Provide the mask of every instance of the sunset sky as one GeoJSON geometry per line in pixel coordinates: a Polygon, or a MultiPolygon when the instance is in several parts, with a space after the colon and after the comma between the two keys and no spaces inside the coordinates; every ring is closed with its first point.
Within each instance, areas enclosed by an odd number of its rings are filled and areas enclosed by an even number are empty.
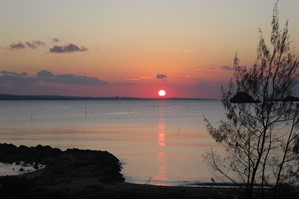
{"type": "MultiPolygon", "coordinates": [[[[0,93],[15,94],[32,94],[88,96],[158,97],[158,89],[165,89],[167,93],[166,97],[181,97],[220,98],[220,85],[227,82],[233,71],[232,63],[234,55],[238,53],[242,65],[252,66],[256,59],[256,49],[259,37],[259,28],[262,29],[264,36],[268,42],[271,26],[272,12],[275,0],[161,0],[60,0],[0,0],[0,93]]],[[[280,0],[279,7],[281,27],[289,19],[289,30],[292,48],[299,53],[299,0],[280,0]]]]}

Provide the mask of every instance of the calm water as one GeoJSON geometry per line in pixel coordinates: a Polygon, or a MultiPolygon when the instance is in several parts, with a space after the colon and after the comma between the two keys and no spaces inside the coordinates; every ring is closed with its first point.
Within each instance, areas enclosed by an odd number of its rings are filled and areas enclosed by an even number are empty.
{"type": "Polygon", "coordinates": [[[195,182],[210,182],[211,174],[202,156],[211,146],[218,147],[206,131],[204,120],[204,115],[215,123],[225,116],[221,101],[200,100],[102,100],[97,101],[0,101],[0,141],[17,145],[37,146],[37,144],[48,145],[62,149],[72,148],[106,150],[112,153],[120,159],[123,164],[122,172],[128,182],[168,185],[180,185],[195,182]]]}

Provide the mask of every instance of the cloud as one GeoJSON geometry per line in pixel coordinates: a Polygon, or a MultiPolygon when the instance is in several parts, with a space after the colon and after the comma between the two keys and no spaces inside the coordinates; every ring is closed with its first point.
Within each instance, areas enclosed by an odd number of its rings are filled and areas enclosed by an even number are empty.
{"type": "Polygon", "coordinates": [[[42,70],[38,72],[37,71],[36,75],[30,76],[26,73],[20,73],[8,71],[0,71],[0,83],[6,84],[9,83],[17,84],[24,83],[33,83],[37,82],[48,83],[59,83],[63,84],[82,85],[84,86],[89,85],[109,85],[109,83],[105,81],[98,79],[94,77],[90,77],[81,75],[67,74],[58,74],[56,75],[49,71],[45,70],[42,70]]]}
{"type": "Polygon", "coordinates": [[[52,41],[53,42],[57,43],[57,42],[61,41],[57,38],[53,38],[52,41]]]}
{"type": "Polygon", "coordinates": [[[197,68],[196,71],[197,72],[213,72],[218,69],[216,68],[218,67],[199,67],[201,68],[197,68]]]}
{"type": "Polygon", "coordinates": [[[69,84],[88,85],[108,85],[108,82],[106,82],[102,80],[97,79],[97,78],[78,75],[68,74],[60,74],[58,75],[52,77],[54,78],[51,78],[50,82],[54,82],[58,83],[69,84]]]}
{"type": "Polygon", "coordinates": [[[28,74],[26,72],[20,73],[8,71],[0,71],[0,75],[1,74],[4,76],[27,76],[28,74]]]}
{"type": "Polygon", "coordinates": [[[70,44],[62,46],[54,46],[48,50],[52,53],[66,53],[79,52],[83,52],[88,50],[87,48],[80,46],[82,47],[78,47],[77,45],[70,43],[70,44]]]}
{"type": "Polygon", "coordinates": [[[194,49],[188,49],[180,50],[176,49],[172,51],[175,53],[193,53],[194,51],[194,49]]]}
{"type": "Polygon", "coordinates": [[[139,76],[138,78],[141,80],[150,80],[152,78],[148,76],[139,76]]]}
{"type": "Polygon", "coordinates": [[[206,73],[217,72],[230,71],[234,71],[235,69],[235,67],[234,66],[222,65],[224,66],[214,67],[200,67],[196,68],[196,72],[202,72],[206,73]]]}
{"type": "Polygon", "coordinates": [[[37,79],[33,78],[29,76],[28,75],[28,74],[24,72],[20,73],[9,71],[0,71],[0,82],[1,84],[14,83],[22,84],[27,83],[32,83],[37,82],[37,79]]]}
{"type": "Polygon", "coordinates": [[[36,49],[41,46],[46,46],[46,44],[44,42],[37,40],[30,42],[27,41],[25,42],[27,46],[28,47],[32,49],[36,49]]]}
{"type": "Polygon", "coordinates": [[[194,49],[186,49],[182,52],[186,53],[190,53],[194,52],[194,49]]]}
{"type": "Polygon", "coordinates": [[[26,48],[26,46],[23,42],[19,41],[18,43],[12,43],[9,47],[10,51],[11,50],[17,49],[17,50],[26,48]]]}
{"type": "Polygon", "coordinates": [[[190,79],[194,79],[196,78],[192,75],[186,74],[184,75],[176,76],[177,78],[190,79]]]}
{"type": "Polygon", "coordinates": [[[36,73],[38,74],[35,76],[39,77],[44,78],[54,77],[54,74],[51,72],[46,70],[42,70],[36,73]]]}
{"type": "Polygon", "coordinates": [[[223,65],[225,66],[220,66],[220,69],[223,70],[230,71],[234,71],[235,69],[235,67],[229,66],[223,65]]]}
{"type": "Polygon", "coordinates": [[[162,80],[166,80],[167,79],[167,75],[163,74],[157,74],[156,77],[156,79],[162,80]]]}
{"type": "Polygon", "coordinates": [[[152,78],[148,76],[137,76],[139,77],[135,77],[123,79],[125,81],[138,81],[145,80],[149,80],[152,78]]]}
{"type": "Polygon", "coordinates": [[[35,40],[31,41],[23,41],[25,42],[19,41],[15,43],[13,41],[12,45],[11,43],[8,49],[11,50],[18,50],[28,48],[32,49],[36,49],[42,46],[46,46],[47,45],[43,42],[38,40],[35,40]]]}

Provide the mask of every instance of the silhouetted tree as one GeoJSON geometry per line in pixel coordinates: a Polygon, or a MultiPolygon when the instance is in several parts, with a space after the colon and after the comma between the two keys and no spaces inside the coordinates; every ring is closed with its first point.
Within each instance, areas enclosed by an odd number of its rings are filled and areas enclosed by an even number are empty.
{"type": "Polygon", "coordinates": [[[223,105],[225,106],[227,121],[221,121],[219,126],[216,128],[206,119],[208,131],[213,138],[224,146],[227,156],[223,157],[212,149],[204,156],[214,170],[220,174],[222,180],[229,180],[239,186],[246,191],[246,198],[252,198],[255,189],[261,198],[263,198],[267,186],[267,193],[272,193],[274,198],[284,185],[291,185],[299,180],[299,100],[287,100],[291,96],[296,95],[296,88],[299,77],[299,62],[298,55],[290,50],[290,46],[288,30],[288,21],[285,26],[281,31],[279,25],[278,1],[274,7],[272,21],[272,29],[270,43],[270,48],[266,43],[261,30],[257,51],[257,60],[255,64],[249,68],[239,65],[239,60],[237,54],[234,59],[235,71],[227,89],[221,87],[223,105]],[[246,99],[252,100],[241,103],[236,100],[236,94],[240,96],[247,96],[246,99]]]}

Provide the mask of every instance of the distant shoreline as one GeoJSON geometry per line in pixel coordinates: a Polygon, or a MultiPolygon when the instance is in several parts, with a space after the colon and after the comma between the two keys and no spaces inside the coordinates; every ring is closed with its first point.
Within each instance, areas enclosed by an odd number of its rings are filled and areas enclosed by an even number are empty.
{"type": "Polygon", "coordinates": [[[214,100],[218,101],[219,99],[198,98],[179,98],[175,97],[171,98],[147,98],[129,97],[121,97],[117,96],[111,97],[91,97],[85,96],[87,97],[71,96],[49,95],[18,95],[4,94],[0,94],[0,101],[18,101],[37,100],[214,100]]]}

